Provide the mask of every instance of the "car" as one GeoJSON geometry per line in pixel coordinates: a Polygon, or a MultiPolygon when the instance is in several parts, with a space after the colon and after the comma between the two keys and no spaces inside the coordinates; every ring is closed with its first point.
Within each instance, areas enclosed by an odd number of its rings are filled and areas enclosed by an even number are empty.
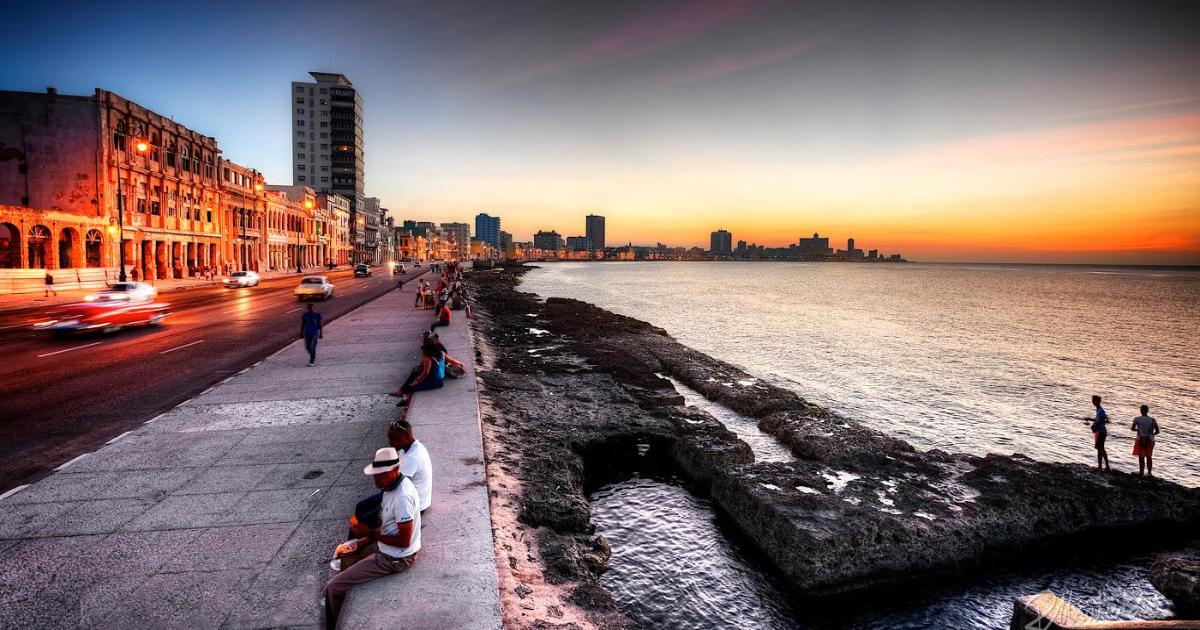
{"type": "Polygon", "coordinates": [[[371,277],[371,271],[369,266],[365,264],[359,264],[355,266],[353,274],[355,278],[362,277],[371,277]]]}
{"type": "Polygon", "coordinates": [[[144,282],[116,282],[101,291],[85,296],[85,300],[91,302],[136,301],[151,301],[155,299],[158,293],[156,287],[144,282]]]}
{"type": "Polygon", "coordinates": [[[161,324],[169,313],[169,305],[161,302],[125,300],[93,301],[68,304],[48,313],[45,319],[34,324],[34,330],[65,334],[92,332],[114,332],[126,326],[141,325],[152,326],[161,324]]]}
{"type": "Polygon", "coordinates": [[[235,288],[255,286],[259,285],[260,281],[260,277],[255,271],[235,271],[228,276],[224,283],[226,287],[235,288]]]}
{"type": "Polygon", "coordinates": [[[318,275],[310,275],[302,278],[294,293],[299,300],[318,298],[325,300],[333,297],[334,293],[334,285],[330,282],[326,276],[318,275]]]}

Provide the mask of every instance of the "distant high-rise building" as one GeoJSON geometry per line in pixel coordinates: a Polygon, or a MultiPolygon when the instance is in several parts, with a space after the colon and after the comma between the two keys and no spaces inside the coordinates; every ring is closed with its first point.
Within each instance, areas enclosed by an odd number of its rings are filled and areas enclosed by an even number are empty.
{"type": "Polygon", "coordinates": [[[351,221],[352,239],[358,246],[359,256],[365,255],[365,236],[358,233],[357,227],[364,222],[357,216],[364,211],[364,156],[363,105],[361,97],[345,74],[310,72],[315,82],[292,82],[290,96],[293,144],[293,185],[306,185],[320,192],[338,194],[351,201],[351,221]]]}
{"type": "Polygon", "coordinates": [[[499,217],[493,217],[485,213],[478,213],[475,218],[475,238],[486,242],[494,247],[499,247],[499,243],[501,220],[499,217]]]}
{"type": "Polygon", "coordinates": [[[587,215],[585,221],[585,235],[589,242],[592,250],[601,250],[605,249],[605,217],[597,215],[587,215]]]}
{"type": "Polygon", "coordinates": [[[849,257],[853,258],[855,249],[855,239],[851,237],[847,241],[847,248],[846,250],[849,256],[849,257]]]}
{"type": "Polygon", "coordinates": [[[468,259],[470,255],[470,227],[467,223],[457,222],[447,222],[440,225],[441,231],[449,242],[451,255],[454,259],[462,261],[468,259]]]}
{"type": "Polygon", "coordinates": [[[570,236],[566,238],[566,245],[569,250],[576,251],[591,251],[594,249],[591,245],[591,241],[585,236],[570,236]]]}
{"type": "Polygon", "coordinates": [[[534,236],[534,247],[544,250],[551,250],[556,251],[562,248],[563,242],[561,236],[555,231],[539,231],[534,236]]]}
{"type": "Polygon", "coordinates": [[[710,253],[713,255],[722,255],[727,256],[732,253],[732,237],[731,233],[723,229],[711,233],[710,238],[710,253]]]}
{"type": "Polygon", "coordinates": [[[508,247],[513,241],[511,233],[504,231],[499,231],[498,236],[498,248],[504,249],[508,247]]]}
{"type": "Polygon", "coordinates": [[[820,237],[818,233],[814,233],[812,238],[799,238],[798,248],[800,255],[812,255],[825,256],[834,253],[830,246],[828,237],[820,237]]]}

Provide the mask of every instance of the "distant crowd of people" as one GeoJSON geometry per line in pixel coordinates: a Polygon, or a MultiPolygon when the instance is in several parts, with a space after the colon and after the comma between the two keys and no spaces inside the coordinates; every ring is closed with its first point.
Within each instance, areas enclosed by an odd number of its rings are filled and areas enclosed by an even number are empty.
{"type": "MultiPolygon", "coordinates": [[[[1153,453],[1157,436],[1161,431],[1155,418],[1149,416],[1149,406],[1144,404],[1140,406],[1140,415],[1133,419],[1130,430],[1136,433],[1132,454],[1138,458],[1139,475],[1153,476],[1153,453]]],[[[1102,405],[1102,397],[1094,394],[1092,401],[1095,411],[1094,417],[1084,418],[1090,422],[1094,438],[1094,444],[1097,454],[1097,470],[1111,471],[1105,444],[1108,434],[1109,417],[1102,405]]]]}
{"type": "MultiPolygon", "coordinates": [[[[421,357],[404,382],[392,395],[399,397],[400,415],[387,428],[387,446],[377,450],[372,462],[362,472],[372,477],[378,492],[358,502],[350,518],[347,540],[336,547],[331,565],[335,573],[326,586],[326,628],[335,628],[349,587],[387,575],[407,571],[420,555],[422,518],[432,503],[433,469],[429,452],[417,438],[407,418],[415,393],[440,389],[447,378],[455,379],[465,377],[465,365],[449,355],[435,328],[450,325],[452,309],[463,309],[471,317],[460,265],[455,261],[432,269],[440,274],[435,289],[422,281],[417,288],[417,306],[423,306],[423,294],[436,295],[437,320],[421,333],[421,357]]],[[[320,335],[319,322],[315,335],[320,335]]]]}

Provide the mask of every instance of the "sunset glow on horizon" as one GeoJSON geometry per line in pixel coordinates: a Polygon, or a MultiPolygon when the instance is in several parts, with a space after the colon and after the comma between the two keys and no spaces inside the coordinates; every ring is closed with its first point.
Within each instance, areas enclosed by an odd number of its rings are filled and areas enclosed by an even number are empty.
{"type": "Polygon", "coordinates": [[[287,83],[331,66],[351,78],[365,102],[367,196],[378,196],[396,219],[468,221],[479,211],[499,216],[516,241],[528,240],[537,229],[582,235],[589,212],[607,216],[608,244],[707,246],[710,231],[728,229],[735,239],[778,248],[818,231],[842,248],[851,236],[862,246],[920,261],[1200,264],[1200,40],[1190,28],[1195,11],[1188,3],[922,3],[810,6],[768,1],[733,0],[569,7],[543,2],[503,8],[483,3],[399,7],[383,2],[341,7],[306,6],[301,16],[270,2],[238,8],[236,20],[221,15],[228,8],[156,6],[157,18],[195,26],[197,41],[180,41],[156,28],[139,35],[139,47],[167,54],[130,56],[117,36],[131,27],[97,7],[65,18],[22,7],[29,42],[0,72],[0,89],[89,94],[95,86],[110,89],[217,138],[227,158],[262,170],[270,183],[292,184],[287,83]],[[201,42],[217,32],[225,42],[216,52],[201,42]],[[305,30],[321,22],[320,38],[305,30]]]}

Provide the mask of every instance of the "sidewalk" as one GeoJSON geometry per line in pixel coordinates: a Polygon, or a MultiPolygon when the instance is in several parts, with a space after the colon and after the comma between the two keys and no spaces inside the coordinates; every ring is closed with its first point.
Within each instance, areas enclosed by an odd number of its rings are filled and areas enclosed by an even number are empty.
{"type": "MultiPolygon", "coordinates": [[[[44,297],[44,290],[24,293],[0,293],[0,312],[38,306],[49,306],[82,301],[86,295],[102,290],[103,286],[83,289],[65,289],[57,291],[57,296],[44,297]]],[[[213,280],[194,278],[155,280],[150,282],[161,294],[181,290],[199,287],[220,286],[227,274],[216,274],[213,280]]],[[[308,269],[301,274],[288,270],[269,271],[260,273],[261,278],[265,280],[283,277],[326,273],[330,272],[326,267],[308,269]]],[[[335,271],[349,269],[348,265],[339,266],[335,271]]]]}
{"type": "MultiPolygon", "coordinates": [[[[328,562],[356,502],[375,490],[361,468],[385,442],[385,426],[396,414],[395,399],[387,396],[417,360],[418,332],[432,320],[431,312],[412,309],[413,292],[390,292],[326,326],[315,369],[309,367],[300,341],[91,454],[83,456],[47,478],[0,500],[0,627],[199,628],[318,627],[323,620],[322,589],[329,576],[328,562]]],[[[440,329],[447,349],[468,366],[467,377],[438,390],[418,394],[409,418],[434,459],[434,500],[422,532],[423,554],[411,571],[353,589],[343,611],[343,628],[501,627],[470,336],[464,319],[457,312],[452,327],[440,329]]]]}

